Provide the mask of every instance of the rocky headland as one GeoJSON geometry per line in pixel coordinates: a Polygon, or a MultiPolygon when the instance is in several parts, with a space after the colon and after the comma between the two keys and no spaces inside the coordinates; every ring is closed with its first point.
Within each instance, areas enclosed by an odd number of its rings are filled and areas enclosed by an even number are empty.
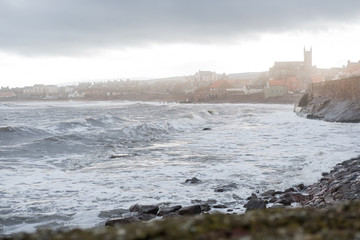
{"type": "Polygon", "coordinates": [[[354,77],[350,78],[344,79],[313,84],[309,84],[307,93],[301,97],[295,105],[294,109],[298,115],[313,119],[320,119],[333,122],[360,122],[360,77],[354,77]]]}

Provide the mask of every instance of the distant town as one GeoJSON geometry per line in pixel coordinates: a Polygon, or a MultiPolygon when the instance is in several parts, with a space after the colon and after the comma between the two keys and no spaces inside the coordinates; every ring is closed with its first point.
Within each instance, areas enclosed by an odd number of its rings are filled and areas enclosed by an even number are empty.
{"type": "Polygon", "coordinates": [[[175,102],[190,103],[213,102],[269,102],[279,100],[279,102],[292,101],[295,96],[305,92],[309,83],[315,83],[336,80],[360,75],[360,62],[354,62],[348,61],[345,66],[327,69],[321,69],[313,66],[312,59],[312,49],[308,50],[304,49],[304,59],[300,61],[275,62],[274,65],[264,72],[229,74],[221,74],[211,71],[198,71],[194,75],[170,78],[138,81],[126,79],[97,82],[82,82],[74,85],[62,86],[38,84],[20,88],[1,87],[0,92],[0,101],[33,100],[114,100],[147,101],[175,102]]]}

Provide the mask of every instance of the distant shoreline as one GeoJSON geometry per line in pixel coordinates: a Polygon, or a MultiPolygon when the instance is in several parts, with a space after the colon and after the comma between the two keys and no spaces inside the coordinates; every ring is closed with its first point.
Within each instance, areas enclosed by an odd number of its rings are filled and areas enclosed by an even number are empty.
{"type": "Polygon", "coordinates": [[[165,98],[154,98],[146,96],[140,97],[118,98],[81,98],[59,99],[0,99],[0,103],[13,102],[66,102],[70,101],[79,102],[108,101],[118,101],[149,102],[173,103],[190,104],[224,104],[222,103],[239,104],[243,103],[250,104],[295,104],[301,96],[300,94],[296,94],[279,97],[274,97],[266,99],[260,96],[261,95],[245,95],[239,96],[235,98],[215,99],[208,100],[195,102],[179,101],[177,99],[165,98]]]}

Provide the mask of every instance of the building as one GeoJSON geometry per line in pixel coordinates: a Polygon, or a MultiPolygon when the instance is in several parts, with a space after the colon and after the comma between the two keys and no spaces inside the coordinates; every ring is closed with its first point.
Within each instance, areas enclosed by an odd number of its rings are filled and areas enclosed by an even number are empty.
{"type": "Polygon", "coordinates": [[[346,78],[356,76],[360,76],[360,61],[356,62],[347,61],[347,65],[343,71],[342,72],[342,78],[346,78]]]}
{"type": "MultiPolygon", "coordinates": [[[[269,74],[268,87],[276,85],[277,86],[281,85],[287,87],[287,92],[297,92],[306,91],[307,85],[313,81],[312,76],[316,72],[315,70],[316,68],[312,66],[312,47],[308,52],[304,47],[304,57],[303,61],[295,61],[279,62],[275,62],[273,67],[269,69],[269,74]]],[[[315,79],[318,80],[318,78],[315,79]]]]}
{"type": "Polygon", "coordinates": [[[220,80],[213,83],[209,86],[209,95],[210,99],[225,99],[226,97],[226,93],[227,89],[231,89],[232,87],[232,85],[226,80],[220,80]]]}

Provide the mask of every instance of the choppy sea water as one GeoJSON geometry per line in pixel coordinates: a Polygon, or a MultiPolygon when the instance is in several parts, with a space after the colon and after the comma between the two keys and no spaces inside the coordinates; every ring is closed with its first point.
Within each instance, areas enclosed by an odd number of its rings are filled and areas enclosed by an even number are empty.
{"type": "Polygon", "coordinates": [[[238,212],[243,212],[244,199],[253,192],[274,189],[282,190],[300,183],[311,184],[320,178],[322,172],[330,170],[335,164],[360,155],[360,124],[348,123],[333,123],[296,117],[290,105],[235,104],[203,104],[193,105],[121,102],[33,102],[29,103],[0,103],[0,234],[10,234],[23,231],[30,232],[40,228],[89,228],[103,224],[106,219],[99,216],[100,212],[129,208],[132,204],[172,204],[191,205],[192,201],[214,199],[220,204],[224,204],[238,212]],[[214,192],[217,187],[234,183],[238,187],[226,192],[214,192]],[[184,184],[185,179],[196,177],[203,183],[195,185],[184,184]],[[109,158],[117,154],[119,158],[109,158]],[[212,130],[203,131],[204,127],[212,130]]]}

